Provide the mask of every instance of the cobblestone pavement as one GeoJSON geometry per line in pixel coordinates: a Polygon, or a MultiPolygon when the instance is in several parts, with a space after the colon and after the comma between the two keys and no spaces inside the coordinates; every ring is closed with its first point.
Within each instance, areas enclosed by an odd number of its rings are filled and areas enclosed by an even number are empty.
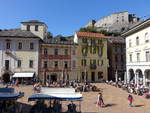
{"type": "MultiPolygon", "coordinates": [[[[97,83],[96,86],[103,89],[103,94],[104,102],[106,105],[107,106],[103,108],[97,107],[96,108],[96,104],[97,96],[98,92],[83,92],[83,100],[81,104],[82,106],[81,108],[82,112],[87,113],[150,113],[150,100],[146,99],[145,98],[141,96],[133,95],[134,98],[133,107],[129,107],[127,97],[128,95],[129,94],[121,89],[111,86],[101,83],[97,83]]],[[[18,86],[20,87],[15,87],[17,91],[20,91],[25,92],[25,96],[22,98],[18,100],[20,102],[29,107],[34,103],[32,102],[28,102],[27,98],[34,93],[32,87],[33,86],[18,86]]],[[[66,104],[68,103],[63,103],[66,104]]]]}

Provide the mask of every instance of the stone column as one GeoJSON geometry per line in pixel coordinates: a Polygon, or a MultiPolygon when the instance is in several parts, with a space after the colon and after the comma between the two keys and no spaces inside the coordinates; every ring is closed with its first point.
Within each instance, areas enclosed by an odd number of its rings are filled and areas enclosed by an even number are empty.
{"type": "Polygon", "coordinates": [[[138,73],[134,72],[135,78],[134,76],[135,82],[136,86],[137,84],[137,74],[138,73]]]}
{"type": "Polygon", "coordinates": [[[146,74],[147,73],[143,72],[143,85],[146,86],[146,74]]]}
{"type": "Polygon", "coordinates": [[[128,69],[127,76],[127,83],[131,82],[130,81],[130,75],[131,77],[130,73],[131,74],[128,69]]]}
{"type": "Polygon", "coordinates": [[[139,87],[139,72],[136,72],[137,80],[137,87],[139,87]]]}

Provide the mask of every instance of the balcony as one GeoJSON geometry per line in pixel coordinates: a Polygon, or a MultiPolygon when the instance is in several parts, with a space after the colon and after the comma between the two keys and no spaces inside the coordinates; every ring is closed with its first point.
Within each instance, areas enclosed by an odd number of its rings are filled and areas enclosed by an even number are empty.
{"type": "Polygon", "coordinates": [[[5,66],[3,67],[2,68],[2,72],[6,73],[7,72],[12,72],[13,71],[12,68],[5,66]]]}
{"type": "Polygon", "coordinates": [[[12,51],[10,49],[6,49],[5,53],[8,54],[12,54],[12,51]]]}
{"type": "Polygon", "coordinates": [[[96,69],[97,68],[96,64],[91,64],[90,67],[90,69],[96,69]]]}

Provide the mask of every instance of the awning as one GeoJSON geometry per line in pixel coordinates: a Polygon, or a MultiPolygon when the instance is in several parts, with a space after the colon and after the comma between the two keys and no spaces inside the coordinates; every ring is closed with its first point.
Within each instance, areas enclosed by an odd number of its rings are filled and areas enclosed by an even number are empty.
{"type": "Polygon", "coordinates": [[[33,77],[34,73],[32,72],[30,73],[16,73],[12,76],[15,78],[15,77],[19,78],[28,77],[33,77]]]}
{"type": "Polygon", "coordinates": [[[41,92],[39,93],[34,94],[27,99],[30,101],[31,101],[39,99],[55,99],[63,101],[77,101],[82,100],[83,96],[82,98],[82,94],[78,93],[75,92],[73,88],[42,88],[41,92]]]}
{"type": "Polygon", "coordinates": [[[0,100],[4,100],[13,99],[17,99],[25,95],[23,94],[25,93],[19,93],[15,92],[13,88],[0,88],[0,100]]]}

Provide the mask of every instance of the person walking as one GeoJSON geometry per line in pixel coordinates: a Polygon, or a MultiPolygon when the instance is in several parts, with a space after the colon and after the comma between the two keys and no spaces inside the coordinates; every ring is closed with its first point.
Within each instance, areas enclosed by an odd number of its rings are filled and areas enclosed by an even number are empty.
{"type": "Polygon", "coordinates": [[[103,100],[103,96],[102,93],[99,93],[98,96],[96,105],[102,107],[106,106],[105,105],[103,100]]]}
{"type": "Polygon", "coordinates": [[[130,93],[128,96],[129,106],[132,107],[133,99],[133,97],[130,93]]]}

